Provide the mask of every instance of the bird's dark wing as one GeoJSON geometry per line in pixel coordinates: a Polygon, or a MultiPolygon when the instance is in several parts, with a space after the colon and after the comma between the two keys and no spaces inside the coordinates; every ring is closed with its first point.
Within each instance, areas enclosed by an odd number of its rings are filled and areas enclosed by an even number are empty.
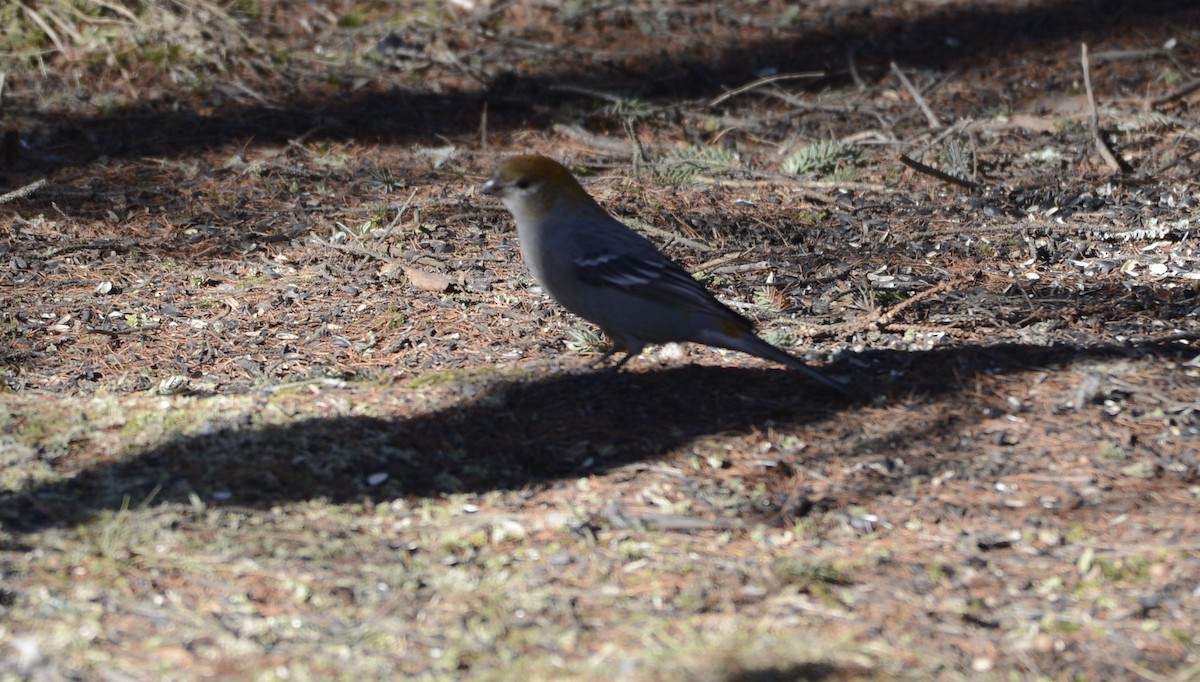
{"type": "Polygon", "coordinates": [[[608,251],[595,251],[574,260],[575,271],[580,280],[593,286],[616,289],[632,295],[657,302],[674,310],[688,310],[726,318],[748,330],[753,329],[753,323],[721,303],[698,281],[674,262],[656,253],[651,258],[608,251]]]}

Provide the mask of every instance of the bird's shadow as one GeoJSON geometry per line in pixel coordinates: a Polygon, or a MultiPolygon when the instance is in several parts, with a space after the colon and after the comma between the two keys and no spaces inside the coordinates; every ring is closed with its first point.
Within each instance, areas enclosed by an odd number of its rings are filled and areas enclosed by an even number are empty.
{"type": "MultiPolygon", "coordinates": [[[[814,425],[871,402],[875,405],[933,399],[960,391],[974,376],[1066,365],[1087,358],[1180,352],[1172,347],[1059,346],[1051,347],[1008,345],[987,347],[972,346],[921,352],[881,351],[857,355],[830,368],[836,373],[852,375],[852,384],[867,387],[859,398],[846,398],[827,391],[786,370],[690,366],[613,376],[560,372],[531,380],[498,379],[460,386],[466,397],[431,412],[400,418],[348,416],[310,418],[282,424],[235,426],[179,437],[146,450],[86,469],[71,478],[36,484],[0,496],[0,523],[15,533],[83,523],[99,512],[146,500],[154,504],[186,503],[194,497],[252,509],[318,498],[337,503],[536,487],[659,457],[708,434],[744,432],[754,428],[814,425]]],[[[915,439],[923,434],[907,432],[880,437],[915,439]]],[[[860,440],[849,458],[872,449],[860,440]]]]}

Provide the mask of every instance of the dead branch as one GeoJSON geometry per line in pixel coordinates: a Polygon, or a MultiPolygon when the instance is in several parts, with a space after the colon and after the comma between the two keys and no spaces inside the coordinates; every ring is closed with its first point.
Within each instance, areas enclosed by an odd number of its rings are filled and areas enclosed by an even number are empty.
{"type": "Polygon", "coordinates": [[[1166,104],[1183,98],[1195,91],[1200,90],[1200,78],[1185,84],[1181,86],[1171,93],[1159,97],[1151,100],[1149,104],[1152,109],[1156,109],[1166,104]]]}
{"type": "Polygon", "coordinates": [[[104,239],[100,239],[80,244],[76,244],[50,249],[41,256],[45,259],[50,259],[58,256],[77,251],[90,250],[102,250],[109,249],[119,252],[124,252],[129,250],[134,247],[134,242],[129,240],[104,239]]]}
{"type": "Polygon", "coordinates": [[[4,204],[14,200],[22,198],[31,194],[41,188],[46,184],[46,180],[43,178],[0,196],[0,204],[4,204]]]}
{"type": "Polygon", "coordinates": [[[634,149],[628,141],[592,133],[577,125],[557,123],[553,125],[552,130],[557,133],[597,150],[626,157],[634,156],[634,149]]]}
{"type": "Polygon", "coordinates": [[[956,177],[915,160],[902,153],[897,159],[903,164],[917,171],[931,176],[945,182],[963,187],[972,190],[978,189],[979,185],[970,181],[956,177]]]}
{"type": "Polygon", "coordinates": [[[930,325],[910,324],[895,322],[897,315],[919,302],[952,289],[956,289],[970,278],[956,278],[944,281],[914,295],[881,312],[876,310],[865,313],[857,318],[836,324],[819,326],[803,324],[798,325],[798,331],[808,337],[815,338],[839,334],[858,333],[874,329],[885,330],[932,332],[946,332],[947,328],[940,325],[930,325]]]}
{"type": "Polygon", "coordinates": [[[745,255],[745,251],[731,253],[706,261],[698,265],[694,269],[695,272],[706,272],[718,267],[726,265],[739,259],[745,255]]]}
{"type": "Polygon", "coordinates": [[[374,259],[391,264],[399,264],[400,261],[385,254],[353,244],[340,244],[324,240],[314,235],[310,235],[310,241],[315,244],[322,247],[374,259]]]}
{"type": "Polygon", "coordinates": [[[900,69],[894,61],[890,63],[890,68],[913,98],[915,102],[925,116],[931,128],[937,130],[941,129],[943,125],[928,105],[923,97],[911,82],[900,69]]]}
{"type": "Polygon", "coordinates": [[[652,225],[639,220],[629,219],[629,222],[640,231],[646,232],[658,237],[669,243],[679,243],[699,252],[706,253],[714,251],[714,247],[673,232],[652,225]]]}
{"type": "Polygon", "coordinates": [[[733,97],[753,90],[765,85],[787,80],[808,79],[824,77],[825,72],[801,72],[803,73],[780,74],[764,77],[747,84],[726,92],[709,102],[710,107],[716,106],[733,97]]]}
{"type": "Polygon", "coordinates": [[[1152,172],[1150,177],[1157,177],[1179,164],[1189,159],[1193,156],[1200,152],[1200,148],[1198,148],[1181,155],[1159,167],[1152,172]]]}
{"type": "Polygon", "coordinates": [[[1081,47],[1081,60],[1085,89],[1090,109],[1089,127],[1094,143],[1099,154],[1114,173],[1122,173],[1126,171],[1127,165],[1118,160],[1107,146],[1100,133],[1098,121],[1099,117],[1098,110],[1090,78],[1090,69],[1087,44],[1083,43],[1081,47]]]}

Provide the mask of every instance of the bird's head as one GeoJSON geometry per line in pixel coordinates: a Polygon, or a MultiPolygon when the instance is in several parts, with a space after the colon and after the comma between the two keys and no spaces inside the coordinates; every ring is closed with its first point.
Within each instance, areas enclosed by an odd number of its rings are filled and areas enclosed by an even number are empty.
{"type": "Polygon", "coordinates": [[[538,155],[524,155],[510,158],[501,163],[490,179],[481,186],[480,193],[497,196],[519,222],[524,218],[535,219],[562,205],[573,208],[583,205],[596,205],[567,168],[547,157],[538,155]]]}

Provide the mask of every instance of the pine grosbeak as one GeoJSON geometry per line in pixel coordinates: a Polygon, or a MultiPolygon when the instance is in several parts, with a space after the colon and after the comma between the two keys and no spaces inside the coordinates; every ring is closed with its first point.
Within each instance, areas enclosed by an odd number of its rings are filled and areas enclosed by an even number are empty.
{"type": "Polygon", "coordinates": [[[587,193],[565,167],[545,156],[518,156],[505,160],[480,190],[482,194],[498,196],[515,219],[521,251],[531,273],[549,295],[568,310],[598,325],[615,345],[598,363],[620,350],[627,354],[613,366],[618,369],[647,345],[674,342],[693,342],[740,351],[785,365],[838,392],[846,393],[844,386],[756,336],[753,323],[717,300],[704,286],[661,252],[648,240],[607,214],[587,193]]]}

